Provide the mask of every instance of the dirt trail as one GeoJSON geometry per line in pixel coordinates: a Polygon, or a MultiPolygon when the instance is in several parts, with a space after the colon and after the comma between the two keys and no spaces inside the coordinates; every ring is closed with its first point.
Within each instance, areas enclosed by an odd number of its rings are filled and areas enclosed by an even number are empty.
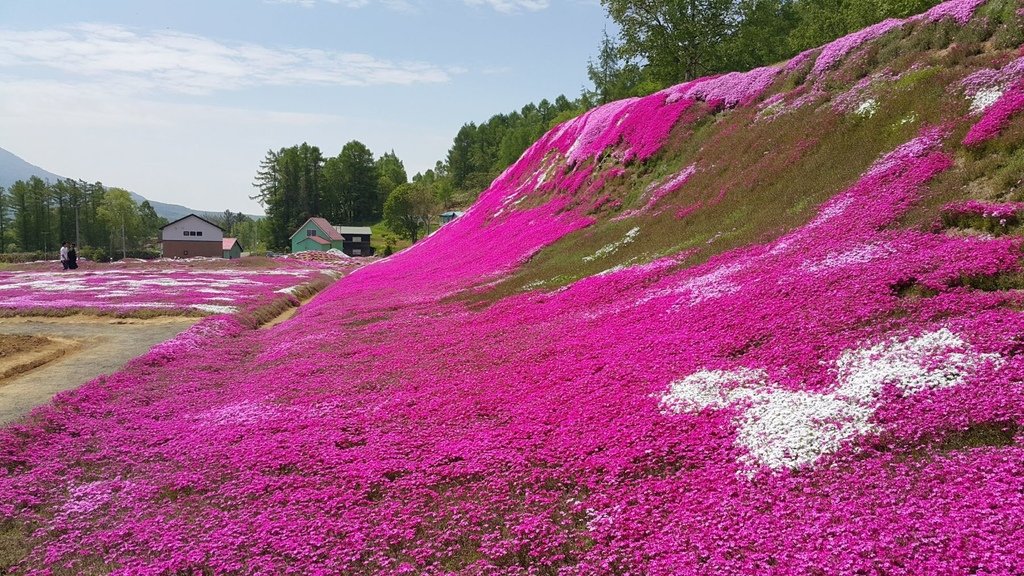
{"type": "Polygon", "coordinates": [[[172,338],[196,322],[199,318],[160,318],[152,320],[132,320],[80,316],[58,318],[0,318],[0,334],[26,334],[77,341],[77,349],[73,346],[62,356],[36,369],[0,381],[0,425],[10,422],[26,414],[34,407],[45,404],[58,392],[75,388],[98,376],[115,372],[130,360],[145,353],[154,345],[172,338]]]}

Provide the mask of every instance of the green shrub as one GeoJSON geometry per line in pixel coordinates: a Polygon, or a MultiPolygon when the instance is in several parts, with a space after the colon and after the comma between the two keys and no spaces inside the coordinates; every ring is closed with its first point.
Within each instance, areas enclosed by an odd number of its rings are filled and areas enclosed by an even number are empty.
{"type": "MultiPolygon", "coordinates": [[[[47,259],[46,255],[40,251],[34,252],[22,252],[6,253],[0,254],[0,262],[13,264],[37,261],[47,259]]],[[[56,255],[55,255],[50,259],[56,259],[56,255]]]]}
{"type": "Polygon", "coordinates": [[[110,262],[110,257],[103,248],[95,247],[83,247],[77,251],[80,257],[96,262],[110,262]]]}

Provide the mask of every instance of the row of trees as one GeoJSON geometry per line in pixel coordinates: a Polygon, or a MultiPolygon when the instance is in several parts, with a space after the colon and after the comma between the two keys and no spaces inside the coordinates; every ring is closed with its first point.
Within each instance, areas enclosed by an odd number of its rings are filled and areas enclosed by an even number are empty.
{"type": "Polygon", "coordinates": [[[600,0],[608,15],[620,29],[616,40],[605,34],[597,60],[589,63],[588,72],[594,87],[591,97],[598,103],[649,93],[685,81],[711,74],[748,69],[784,60],[804,50],[816,47],[889,17],[905,17],[922,11],[935,4],[938,0],[600,0]]]}
{"type": "Polygon", "coordinates": [[[75,242],[80,246],[104,249],[106,254],[140,249],[150,243],[166,220],[158,216],[147,200],[138,205],[126,190],[115,188],[105,188],[100,182],[90,183],[79,180],[62,180],[52,183],[32,176],[27,180],[14,182],[8,191],[0,186],[0,253],[23,252],[39,252],[50,254],[56,251],[62,242],[75,242]]]}
{"type": "Polygon", "coordinates": [[[447,154],[446,160],[439,172],[450,177],[451,184],[456,190],[483,189],[507,167],[516,161],[523,152],[554,125],[584,112],[592,105],[586,95],[572,102],[562,94],[552,103],[545,99],[538,104],[528,104],[519,111],[494,115],[487,121],[478,125],[471,122],[462,126],[447,154]]]}
{"type": "Polygon", "coordinates": [[[268,246],[281,249],[287,245],[289,236],[310,216],[323,216],[332,222],[357,225],[374,223],[382,219],[385,200],[395,188],[409,181],[403,163],[392,151],[377,158],[362,142],[352,141],[345,145],[337,156],[326,158],[318,147],[306,143],[268,152],[261,162],[253,185],[258,191],[252,198],[261,203],[267,213],[268,246]]]}

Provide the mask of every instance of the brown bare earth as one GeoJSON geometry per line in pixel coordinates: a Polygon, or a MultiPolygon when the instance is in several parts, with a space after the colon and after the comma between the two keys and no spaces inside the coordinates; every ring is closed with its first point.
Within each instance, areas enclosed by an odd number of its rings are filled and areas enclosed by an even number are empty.
{"type": "Polygon", "coordinates": [[[101,375],[113,373],[130,360],[145,353],[154,345],[172,338],[196,322],[199,318],[162,317],[151,319],[132,319],[75,315],[64,317],[26,317],[0,318],[0,374],[11,373],[0,377],[0,425],[16,420],[38,406],[48,403],[55,393],[75,388],[101,375]]]}
{"type": "Polygon", "coordinates": [[[5,334],[0,334],[0,386],[4,385],[9,378],[35,369],[68,353],[77,350],[79,346],[78,341],[62,338],[50,338],[32,335],[17,334],[13,335],[5,334]]]}

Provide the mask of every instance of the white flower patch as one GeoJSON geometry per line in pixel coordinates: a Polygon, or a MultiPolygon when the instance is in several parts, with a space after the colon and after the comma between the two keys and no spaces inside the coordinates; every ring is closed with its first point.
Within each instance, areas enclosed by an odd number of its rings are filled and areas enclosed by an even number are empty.
{"type": "Polygon", "coordinates": [[[815,273],[858,264],[864,264],[891,254],[894,250],[875,244],[862,244],[841,252],[830,252],[820,259],[805,261],[801,264],[800,269],[807,272],[815,273]]]}
{"type": "Polygon", "coordinates": [[[741,264],[732,264],[718,267],[711,272],[688,279],[679,285],[671,288],[664,288],[650,292],[638,300],[636,304],[642,304],[658,298],[674,296],[678,297],[669,309],[673,312],[685,305],[695,305],[705,301],[737,292],[741,289],[739,285],[728,278],[741,270],[745,267],[741,264]]]}
{"type": "Polygon", "coordinates": [[[757,467],[764,466],[776,470],[787,468],[794,469],[813,464],[823,455],[838,451],[846,440],[856,435],[869,433],[873,429],[869,421],[875,408],[851,402],[833,395],[781,390],[768,390],[753,398],[751,404],[738,419],[737,443],[748,450],[740,460],[747,468],[747,475],[752,476],[757,467]]]}
{"type": "Polygon", "coordinates": [[[287,287],[275,291],[275,293],[279,293],[283,294],[294,295],[296,291],[300,288],[300,285],[293,286],[287,287]]]}
{"type": "Polygon", "coordinates": [[[993,86],[980,89],[971,97],[970,110],[973,115],[984,111],[1000,99],[1005,89],[1005,86],[993,86]]]}
{"type": "Polygon", "coordinates": [[[767,382],[767,373],[759,369],[740,368],[732,371],[714,370],[701,370],[680,380],[672,382],[667,393],[660,398],[663,409],[676,413],[687,412],[698,412],[706,408],[724,408],[742,399],[750,398],[753,394],[751,388],[764,386],[767,382]]]}
{"type": "Polygon", "coordinates": [[[945,327],[916,337],[890,340],[865,348],[843,351],[832,369],[838,387],[828,393],[785,390],[769,380],[765,371],[758,369],[702,370],[672,383],[660,399],[661,408],[668,413],[697,413],[705,409],[737,408],[738,413],[733,422],[737,429],[736,443],[746,450],[740,459],[744,475],[753,476],[761,466],[772,470],[793,469],[814,465],[822,456],[836,452],[852,438],[876,431],[871,419],[878,408],[878,400],[886,385],[893,385],[907,395],[959,385],[983,364],[999,365],[1003,360],[996,354],[976,353],[967,342],[945,327]]]}
{"type": "Polygon", "coordinates": [[[860,103],[853,112],[857,115],[864,117],[872,117],[878,109],[878,103],[876,99],[870,98],[860,103]]]}
{"type": "Polygon", "coordinates": [[[607,256],[613,253],[623,246],[633,242],[636,238],[640,231],[639,227],[634,227],[626,233],[624,237],[620,240],[607,245],[597,250],[593,255],[587,256],[582,259],[585,262],[590,262],[607,256]]]}
{"type": "Polygon", "coordinates": [[[854,399],[865,401],[874,400],[887,382],[895,385],[905,394],[910,395],[923,391],[951,387],[961,384],[966,376],[984,362],[1001,363],[999,354],[980,354],[973,351],[968,343],[945,327],[902,342],[896,341],[884,342],[865,349],[845,351],[835,362],[836,380],[842,384],[836,393],[854,399]]]}
{"type": "Polygon", "coordinates": [[[194,304],[189,307],[197,310],[219,314],[228,314],[236,312],[237,308],[233,306],[229,306],[209,304],[194,304]]]}

